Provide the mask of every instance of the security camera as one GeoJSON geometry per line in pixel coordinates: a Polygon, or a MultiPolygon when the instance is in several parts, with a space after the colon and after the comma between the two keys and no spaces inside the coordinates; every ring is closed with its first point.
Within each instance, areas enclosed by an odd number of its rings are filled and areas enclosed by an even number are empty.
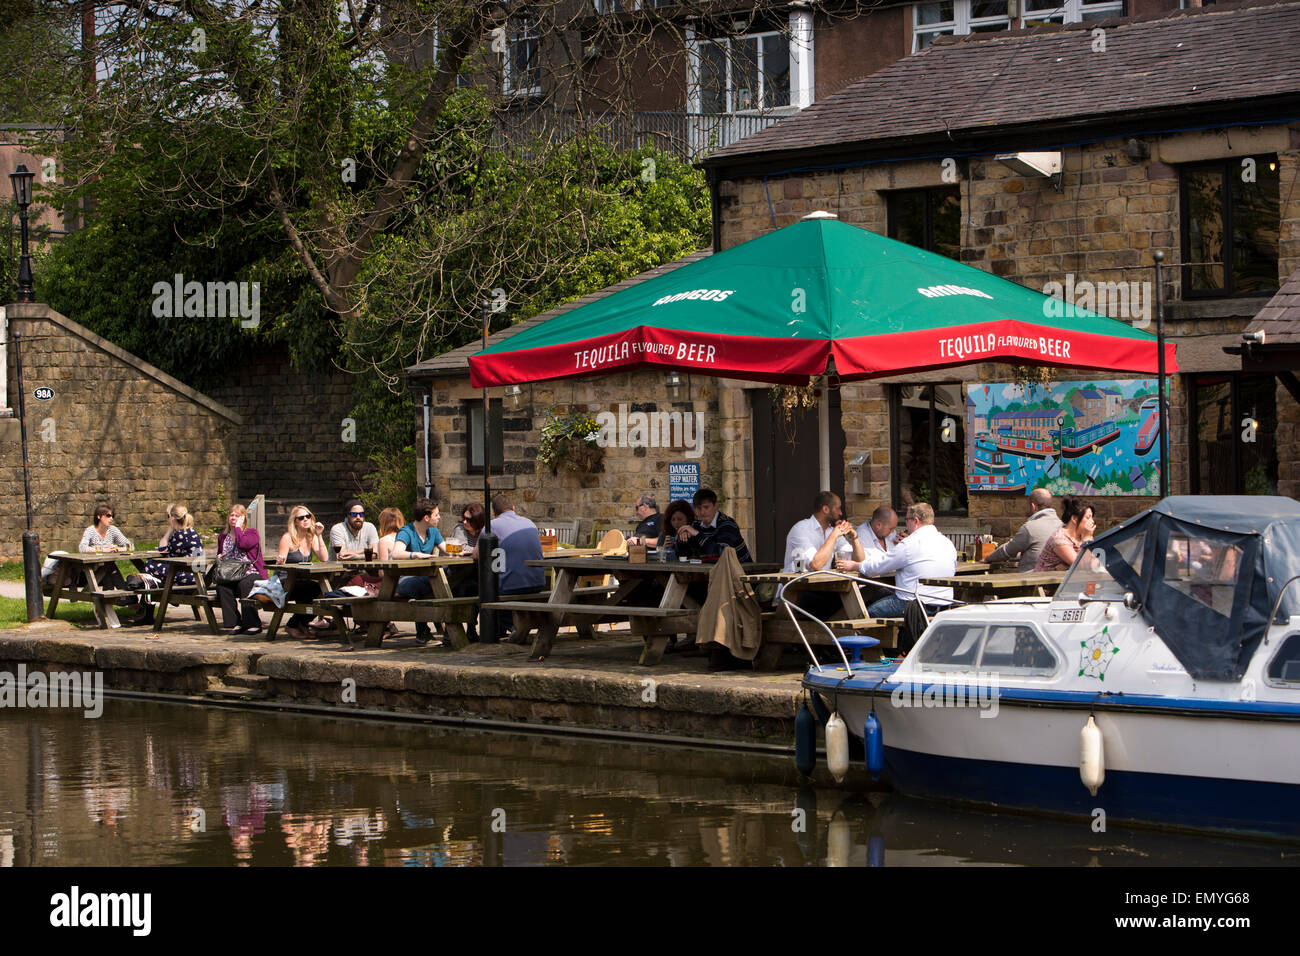
{"type": "Polygon", "coordinates": [[[1266,332],[1262,330],[1251,331],[1243,332],[1241,338],[1243,343],[1256,344],[1265,344],[1266,332]]]}

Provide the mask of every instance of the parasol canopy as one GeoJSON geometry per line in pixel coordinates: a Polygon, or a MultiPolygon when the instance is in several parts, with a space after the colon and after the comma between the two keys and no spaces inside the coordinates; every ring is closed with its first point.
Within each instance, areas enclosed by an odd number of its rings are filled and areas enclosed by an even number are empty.
{"type": "MultiPolygon", "coordinates": [[[[816,214],[792,225],[633,286],[519,332],[470,357],[471,383],[478,388],[657,367],[685,370],[712,376],[799,385],[831,370],[844,381],[990,361],[1153,374],[1157,371],[1156,336],[1126,323],[1073,306],[975,268],[841,222],[826,214],[816,214]]],[[[1174,345],[1166,344],[1167,372],[1177,372],[1174,345]]]]}

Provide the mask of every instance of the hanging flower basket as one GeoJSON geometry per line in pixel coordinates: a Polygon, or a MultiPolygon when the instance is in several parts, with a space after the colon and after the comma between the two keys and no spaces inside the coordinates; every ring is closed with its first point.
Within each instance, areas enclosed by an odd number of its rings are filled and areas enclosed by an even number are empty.
{"type": "Polygon", "coordinates": [[[569,471],[590,473],[599,469],[604,457],[604,449],[596,443],[601,430],[593,417],[585,412],[560,416],[555,414],[553,409],[547,409],[547,422],[542,426],[537,458],[538,465],[549,468],[554,475],[562,468],[569,471]]]}

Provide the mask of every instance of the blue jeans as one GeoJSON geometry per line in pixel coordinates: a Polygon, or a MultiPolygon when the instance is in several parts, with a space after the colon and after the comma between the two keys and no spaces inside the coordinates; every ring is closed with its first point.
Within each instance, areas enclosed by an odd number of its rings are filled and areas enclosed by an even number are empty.
{"type": "Polygon", "coordinates": [[[397,595],[404,598],[428,598],[432,596],[432,589],[429,579],[424,576],[406,576],[400,578],[396,590],[397,595]]]}
{"type": "Polygon", "coordinates": [[[909,601],[904,600],[895,594],[879,599],[867,607],[868,615],[873,618],[900,618],[904,616],[905,609],[909,601]]]}

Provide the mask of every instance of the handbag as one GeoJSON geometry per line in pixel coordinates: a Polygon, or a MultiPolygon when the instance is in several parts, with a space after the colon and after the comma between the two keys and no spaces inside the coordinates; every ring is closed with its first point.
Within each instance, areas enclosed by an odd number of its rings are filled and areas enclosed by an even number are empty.
{"type": "Polygon", "coordinates": [[[214,579],[217,583],[234,584],[242,580],[252,566],[251,561],[240,559],[218,559],[214,566],[214,579]]]}

